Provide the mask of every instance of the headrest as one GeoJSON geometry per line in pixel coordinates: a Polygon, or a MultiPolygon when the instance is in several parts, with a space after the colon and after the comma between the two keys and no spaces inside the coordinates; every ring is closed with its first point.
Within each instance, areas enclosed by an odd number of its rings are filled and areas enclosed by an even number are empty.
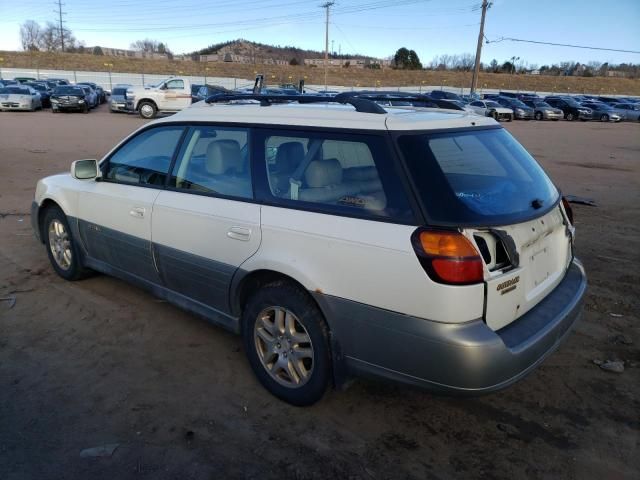
{"type": "Polygon", "coordinates": [[[239,142],[232,140],[215,140],[210,142],[207,148],[207,155],[206,168],[208,173],[216,175],[226,174],[241,167],[241,151],[239,142]]]}
{"type": "Polygon", "coordinates": [[[303,144],[300,142],[293,141],[281,144],[278,148],[275,159],[275,163],[276,171],[281,172],[293,172],[303,160],[305,155],[303,144]]]}
{"type": "Polygon", "coordinates": [[[343,171],[340,163],[336,158],[312,161],[308,166],[305,172],[305,180],[308,187],[313,188],[323,187],[331,185],[336,185],[342,183],[343,171]]]}

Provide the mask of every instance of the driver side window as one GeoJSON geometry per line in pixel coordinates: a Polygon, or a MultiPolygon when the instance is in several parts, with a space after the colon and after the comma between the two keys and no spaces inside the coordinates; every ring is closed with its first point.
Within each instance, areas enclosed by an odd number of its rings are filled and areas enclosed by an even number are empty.
{"type": "Polygon", "coordinates": [[[173,155],[184,130],[183,126],[172,126],[155,128],[145,131],[131,139],[116,151],[108,160],[103,176],[107,180],[118,182],[142,185],[151,185],[164,186],[173,155]]]}
{"type": "Polygon", "coordinates": [[[174,89],[177,90],[183,90],[184,88],[184,81],[182,80],[171,80],[166,83],[166,88],[170,90],[174,89]]]}

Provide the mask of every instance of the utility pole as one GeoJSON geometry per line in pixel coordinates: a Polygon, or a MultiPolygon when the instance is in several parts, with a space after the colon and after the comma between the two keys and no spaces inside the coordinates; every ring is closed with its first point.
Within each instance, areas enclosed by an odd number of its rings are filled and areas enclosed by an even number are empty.
{"type": "Polygon", "coordinates": [[[330,8],[336,2],[330,1],[322,5],[321,4],[321,8],[324,8],[326,11],[325,39],[325,44],[324,67],[324,76],[325,92],[328,88],[327,83],[328,57],[329,33],[329,18],[330,8]]]}
{"type": "Polygon", "coordinates": [[[470,92],[473,95],[476,89],[478,80],[480,65],[481,52],[482,48],[482,43],[484,35],[484,30],[485,18],[487,9],[492,5],[488,0],[483,0],[482,6],[482,10],[480,27],[477,45],[476,55],[471,87],[470,92]]]}
{"type": "Polygon", "coordinates": [[[61,0],[57,0],[56,4],[58,8],[57,12],[59,17],[59,27],[61,43],[61,49],[63,53],[65,49],[64,46],[64,33],[62,16],[63,14],[62,9],[63,3],[62,5],[61,0]]]}

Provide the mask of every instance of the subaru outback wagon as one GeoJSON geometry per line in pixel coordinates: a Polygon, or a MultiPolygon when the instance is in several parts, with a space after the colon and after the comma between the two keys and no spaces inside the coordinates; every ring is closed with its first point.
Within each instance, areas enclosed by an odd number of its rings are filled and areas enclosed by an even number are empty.
{"type": "Polygon", "coordinates": [[[381,377],[442,392],[475,394],[500,390],[525,376],[556,348],[579,317],[587,278],[573,251],[574,230],[571,210],[545,172],[518,142],[494,120],[461,112],[404,107],[384,109],[371,101],[349,97],[316,99],[319,103],[273,103],[257,95],[261,102],[209,99],[170,117],[145,124],[100,160],[77,160],[69,172],[38,181],[31,216],[35,233],[44,244],[54,270],[66,280],[78,280],[92,270],[119,277],[242,336],[248,360],[259,381],[274,395],[297,406],[319,401],[329,385],[340,386],[353,376],[381,377]]]}

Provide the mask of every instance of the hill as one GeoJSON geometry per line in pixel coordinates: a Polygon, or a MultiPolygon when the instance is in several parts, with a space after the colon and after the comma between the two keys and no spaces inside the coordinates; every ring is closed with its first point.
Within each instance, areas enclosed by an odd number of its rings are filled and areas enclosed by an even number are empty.
{"type": "MultiPolygon", "coordinates": [[[[211,76],[251,79],[258,73],[263,73],[269,84],[278,84],[284,82],[295,82],[304,77],[307,84],[320,85],[324,83],[324,73],[322,67],[279,65],[243,64],[228,62],[205,62],[156,60],[83,54],[32,52],[0,52],[3,61],[0,68],[7,67],[33,69],[46,69],[94,71],[109,71],[104,63],[112,63],[111,71],[116,72],[177,75],[211,76]]],[[[479,88],[539,91],[640,95],[640,79],[593,77],[571,77],[536,75],[513,75],[482,72],[479,78],[479,88]]],[[[349,87],[373,87],[390,88],[404,86],[439,85],[446,87],[469,87],[471,80],[471,72],[419,70],[407,71],[387,69],[378,70],[335,67],[328,70],[328,85],[341,85],[349,87]]]]}

